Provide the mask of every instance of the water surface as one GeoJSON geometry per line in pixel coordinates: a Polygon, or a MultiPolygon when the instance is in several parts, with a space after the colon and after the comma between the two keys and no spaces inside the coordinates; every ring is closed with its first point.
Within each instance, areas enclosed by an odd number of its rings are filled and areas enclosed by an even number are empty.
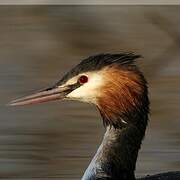
{"type": "Polygon", "coordinates": [[[151,116],[145,139],[138,157],[136,174],[139,176],[180,169],[180,108],[180,54],[179,50],[180,28],[180,7],[174,6],[74,6],[0,6],[0,13],[0,115],[0,179],[7,179],[11,178],[28,180],[35,179],[66,179],[71,180],[80,179],[102,139],[104,129],[99,114],[94,106],[76,102],[56,102],[26,107],[8,107],[4,105],[16,97],[28,94],[35,90],[43,88],[56,82],[63,74],[74,66],[82,59],[90,55],[102,52],[134,51],[144,56],[138,63],[149,82],[151,106],[151,116]]]}

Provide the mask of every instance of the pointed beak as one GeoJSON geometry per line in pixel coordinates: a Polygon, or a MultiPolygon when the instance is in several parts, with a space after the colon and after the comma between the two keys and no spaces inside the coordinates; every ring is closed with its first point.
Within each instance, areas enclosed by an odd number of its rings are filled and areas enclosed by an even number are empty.
{"type": "Polygon", "coordinates": [[[31,95],[27,96],[11,101],[8,105],[13,106],[20,106],[33,104],[37,104],[50,101],[61,100],[66,98],[66,95],[73,91],[73,90],[77,88],[77,84],[73,84],[75,85],[61,86],[58,87],[58,86],[46,89],[38,92],[31,95]]]}

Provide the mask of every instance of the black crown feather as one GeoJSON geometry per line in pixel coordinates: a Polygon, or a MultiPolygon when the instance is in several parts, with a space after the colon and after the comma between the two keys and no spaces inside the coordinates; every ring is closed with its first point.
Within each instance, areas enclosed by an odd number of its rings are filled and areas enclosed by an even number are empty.
{"type": "Polygon", "coordinates": [[[140,55],[136,55],[133,53],[123,53],[113,54],[107,53],[105,54],[100,54],[92,56],[89,57],[83,60],[69,72],[68,72],[58,84],[62,84],[66,82],[66,81],[74,76],[79,75],[77,74],[82,73],[90,71],[94,71],[99,70],[106,66],[113,64],[117,64],[125,66],[129,65],[133,65],[136,59],[141,57],[140,55]]]}

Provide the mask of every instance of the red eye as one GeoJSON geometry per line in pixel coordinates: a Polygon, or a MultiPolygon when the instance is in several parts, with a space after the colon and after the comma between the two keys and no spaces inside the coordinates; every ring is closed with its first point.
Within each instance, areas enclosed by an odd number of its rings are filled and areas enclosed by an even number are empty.
{"type": "Polygon", "coordinates": [[[80,76],[78,81],[79,81],[80,84],[83,84],[88,82],[88,77],[84,75],[83,75],[81,76],[80,76]]]}

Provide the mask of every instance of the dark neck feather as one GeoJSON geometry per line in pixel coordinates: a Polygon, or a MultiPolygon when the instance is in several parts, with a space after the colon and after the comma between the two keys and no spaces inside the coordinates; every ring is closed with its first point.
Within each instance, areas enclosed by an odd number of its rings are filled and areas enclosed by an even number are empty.
{"type": "Polygon", "coordinates": [[[132,125],[127,125],[126,127],[120,128],[116,128],[112,126],[107,126],[106,128],[106,132],[103,139],[102,143],[99,148],[96,154],[90,164],[83,177],[83,180],[107,179],[116,180],[135,180],[134,172],[138,153],[139,150],[141,145],[141,142],[144,136],[145,130],[139,129],[139,127],[134,126],[136,125],[130,124],[132,125]]]}

